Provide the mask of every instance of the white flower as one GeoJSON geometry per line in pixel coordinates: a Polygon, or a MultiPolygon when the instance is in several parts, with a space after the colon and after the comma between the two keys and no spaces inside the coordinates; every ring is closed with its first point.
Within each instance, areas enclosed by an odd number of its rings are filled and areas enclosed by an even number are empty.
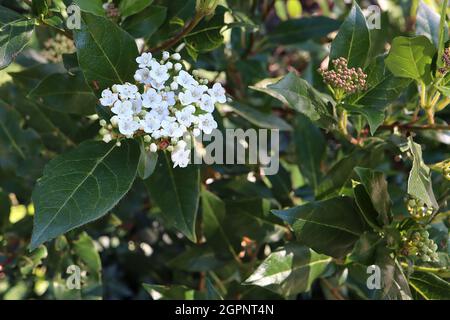
{"type": "Polygon", "coordinates": [[[181,70],[178,75],[176,79],[177,83],[183,87],[189,89],[193,86],[197,85],[198,84],[196,80],[194,79],[192,75],[191,75],[187,72],[183,70],[181,70]]]}
{"type": "Polygon", "coordinates": [[[139,123],[137,123],[134,119],[130,117],[131,118],[119,118],[118,124],[120,133],[128,137],[131,137],[135,132],[135,131],[139,129],[139,123]]]}
{"type": "Polygon", "coordinates": [[[150,67],[150,66],[152,59],[152,54],[148,52],[147,52],[145,53],[144,53],[139,57],[136,58],[136,62],[139,64],[139,68],[141,68],[150,67]]]}
{"type": "Polygon", "coordinates": [[[144,84],[150,84],[150,70],[147,68],[141,68],[143,69],[139,69],[135,72],[134,79],[138,82],[144,84]]]}
{"type": "Polygon", "coordinates": [[[165,65],[167,68],[169,70],[173,68],[173,63],[169,61],[169,63],[168,61],[165,65]]]}
{"type": "Polygon", "coordinates": [[[186,143],[182,140],[181,139],[175,147],[171,154],[171,159],[174,164],[174,169],[177,165],[178,166],[182,168],[186,167],[189,163],[190,159],[190,150],[186,148],[186,143]]]}
{"type": "Polygon", "coordinates": [[[176,60],[180,60],[181,59],[181,55],[179,53],[175,53],[171,55],[172,59],[176,60]]]}
{"type": "Polygon", "coordinates": [[[112,110],[111,111],[119,116],[119,118],[123,118],[130,117],[133,115],[132,103],[129,101],[121,101],[119,100],[114,103],[114,107],[110,109],[112,110]]]}
{"type": "Polygon", "coordinates": [[[194,128],[192,132],[194,137],[198,137],[201,133],[201,130],[197,128],[194,128]]]}
{"type": "Polygon", "coordinates": [[[182,105],[189,105],[195,102],[195,100],[192,96],[192,92],[189,90],[185,91],[187,92],[180,92],[178,96],[180,101],[182,105]]]}
{"type": "Polygon", "coordinates": [[[153,64],[151,69],[150,74],[151,78],[157,83],[163,83],[168,80],[170,76],[167,71],[167,67],[164,65],[157,64],[153,64]]]}
{"type": "Polygon", "coordinates": [[[170,53],[166,51],[165,50],[162,54],[162,58],[165,62],[165,60],[169,59],[170,55],[170,53]]]}
{"type": "Polygon", "coordinates": [[[105,143],[109,143],[112,139],[112,138],[111,134],[106,134],[103,136],[103,140],[105,143]]]}
{"type": "Polygon", "coordinates": [[[158,90],[163,90],[165,87],[164,82],[157,82],[153,79],[150,80],[150,85],[154,88],[158,90]]]}
{"type": "Polygon", "coordinates": [[[155,140],[159,139],[164,136],[164,130],[162,129],[158,129],[160,130],[156,130],[151,134],[152,138],[156,139],[155,140]]]}
{"type": "Polygon", "coordinates": [[[178,122],[183,125],[187,127],[189,127],[192,123],[194,119],[193,113],[195,112],[195,107],[191,105],[190,105],[180,110],[182,111],[177,111],[175,112],[175,116],[178,122]]]}
{"type": "Polygon", "coordinates": [[[132,110],[133,114],[139,114],[142,110],[142,100],[140,95],[138,93],[136,96],[136,99],[132,100],[132,110]]]}
{"type": "Polygon", "coordinates": [[[174,66],[175,71],[180,71],[182,68],[182,64],[180,63],[176,63],[174,66]]]}
{"type": "Polygon", "coordinates": [[[208,90],[208,87],[204,85],[197,85],[199,86],[195,86],[190,89],[191,95],[194,101],[192,102],[200,102],[201,99],[204,92],[208,90]]]}
{"type": "Polygon", "coordinates": [[[179,87],[178,83],[177,82],[173,82],[170,84],[170,88],[173,90],[177,90],[179,87]]]}
{"type": "Polygon", "coordinates": [[[142,99],[143,107],[146,108],[151,108],[155,107],[161,103],[162,101],[162,97],[155,89],[151,88],[150,88],[142,95],[142,99]]]}
{"type": "Polygon", "coordinates": [[[121,99],[133,99],[138,91],[138,90],[137,86],[132,84],[127,83],[123,85],[118,85],[117,88],[119,95],[121,99]]]}
{"type": "Polygon", "coordinates": [[[164,134],[172,138],[178,138],[182,136],[183,136],[184,131],[183,129],[177,122],[173,121],[163,120],[161,123],[161,125],[164,131],[164,134]]]}
{"type": "Polygon", "coordinates": [[[118,99],[118,95],[117,93],[113,93],[111,90],[107,89],[103,90],[101,95],[102,97],[100,100],[101,105],[106,106],[112,106],[118,99]]]}
{"type": "Polygon", "coordinates": [[[176,103],[175,97],[175,93],[173,91],[169,91],[167,92],[163,92],[161,93],[163,101],[165,101],[167,102],[169,106],[174,106],[176,103]]]}
{"type": "Polygon", "coordinates": [[[224,103],[226,102],[225,90],[220,83],[215,83],[211,89],[208,89],[208,92],[215,102],[224,103]]]}
{"type": "Polygon", "coordinates": [[[152,114],[152,116],[162,120],[168,117],[169,116],[169,112],[168,105],[166,101],[161,101],[158,105],[153,107],[151,111],[148,113],[152,114]]]}
{"type": "Polygon", "coordinates": [[[161,123],[160,119],[153,117],[151,113],[147,113],[144,119],[145,120],[141,120],[140,123],[143,129],[146,133],[151,133],[157,130],[161,127],[161,123]]]}
{"type": "Polygon", "coordinates": [[[214,110],[214,100],[207,94],[203,94],[199,103],[200,108],[205,111],[208,112],[213,112],[214,110]]]}
{"type": "Polygon", "coordinates": [[[155,143],[151,143],[150,146],[150,152],[153,152],[151,153],[157,152],[158,148],[156,144],[155,143]]]}
{"type": "Polygon", "coordinates": [[[212,115],[210,114],[206,114],[202,115],[199,115],[198,118],[199,121],[198,126],[205,134],[211,134],[212,131],[217,128],[217,124],[212,115]]]}

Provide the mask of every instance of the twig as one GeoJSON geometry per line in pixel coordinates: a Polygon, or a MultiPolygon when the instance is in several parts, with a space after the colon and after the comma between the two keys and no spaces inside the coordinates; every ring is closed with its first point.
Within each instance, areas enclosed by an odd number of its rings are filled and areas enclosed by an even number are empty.
{"type": "Polygon", "coordinates": [[[174,37],[167,40],[158,46],[153,48],[149,49],[150,52],[157,52],[171,47],[178,43],[181,39],[194,29],[204,16],[203,14],[197,13],[196,14],[192,20],[175,36],[174,37]]]}
{"type": "Polygon", "coordinates": [[[450,125],[438,125],[434,124],[420,125],[414,125],[410,123],[405,124],[401,124],[395,123],[394,124],[386,125],[381,125],[378,129],[385,130],[392,130],[397,129],[401,131],[421,131],[426,130],[445,131],[450,130],[450,125]]]}

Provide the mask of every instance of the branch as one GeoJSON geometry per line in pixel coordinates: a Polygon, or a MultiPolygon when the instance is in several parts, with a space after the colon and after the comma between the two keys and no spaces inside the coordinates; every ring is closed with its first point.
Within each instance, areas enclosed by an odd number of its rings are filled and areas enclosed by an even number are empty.
{"type": "Polygon", "coordinates": [[[175,36],[174,37],[167,40],[158,46],[153,48],[148,49],[151,53],[156,52],[164,50],[173,46],[178,43],[181,39],[194,29],[204,16],[203,14],[197,13],[196,14],[192,20],[175,36]]]}
{"type": "Polygon", "coordinates": [[[429,130],[442,131],[446,131],[450,130],[450,125],[438,125],[434,124],[420,125],[414,125],[411,123],[403,124],[393,123],[395,124],[385,125],[381,125],[378,129],[385,130],[392,130],[397,129],[401,131],[418,131],[429,130]]]}

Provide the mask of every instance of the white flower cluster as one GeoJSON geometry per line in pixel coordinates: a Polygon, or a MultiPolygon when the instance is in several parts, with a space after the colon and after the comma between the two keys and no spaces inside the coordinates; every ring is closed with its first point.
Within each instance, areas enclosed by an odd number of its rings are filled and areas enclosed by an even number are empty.
{"type": "Polygon", "coordinates": [[[196,77],[184,70],[180,54],[176,53],[163,52],[161,61],[156,60],[151,53],[144,53],[135,59],[139,66],[134,76],[137,85],[128,83],[115,85],[110,89],[103,90],[100,102],[104,107],[110,107],[113,114],[109,125],[105,120],[101,120],[101,133],[105,142],[122,137],[133,138],[142,136],[148,151],[155,152],[159,149],[166,149],[170,152],[174,166],[187,167],[190,157],[190,144],[191,134],[195,137],[202,133],[209,134],[218,126],[212,115],[216,103],[226,103],[225,89],[219,83],[215,83],[211,88],[207,88],[208,80],[196,77]]]}

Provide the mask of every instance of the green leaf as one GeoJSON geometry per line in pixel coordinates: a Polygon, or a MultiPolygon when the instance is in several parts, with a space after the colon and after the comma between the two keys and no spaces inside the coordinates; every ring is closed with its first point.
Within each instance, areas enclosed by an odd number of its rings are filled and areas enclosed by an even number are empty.
{"type": "Polygon", "coordinates": [[[359,67],[363,68],[365,66],[370,49],[370,33],[363,13],[357,3],[355,2],[350,12],[340,28],[338,33],[331,46],[330,61],[341,57],[347,58],[349,67],[359,67]]]}
{"type": "Polygon", "coordinates": [[[322,95],[312,87],[304,80],[293,73],[290,73],[274,84],[272,84],[266,80],[264,84],[257,85],[251,88],[266,93],[281,101],[295,110],[305,115],[320,126],[329,129],[336,123],[332,116],[322,95]]]}
{"type": "Polygon", "coordinates": [[[317,253],[305,246],[294,243],[289,243],[284,246],[271,253],[244,283],[263,287],[283,296],[287,297],[295,295],[299,293],[310,291],[312,283],[323,273],[332,260],[331,257],[317,253]]]}
{"type": "Polygon", "coordinates": [[[143,11],[135,15],[129,17],[123,22],[122,27],[129,33],[136,38],[143,38],[147,39],[151,37],[165,21],[167,12],[167,8],[160,6],[151,6],[143,11]]]}
{"type": "MultiPolygon", "coordinates": [[[[425,36],[432,41],[436,48],[439,48],[440,38],[440,21],[441,19],[439,15],[423,1],[420,1],[417,13],[416,20],[416,34],[425,36]]],[[[443,27],[445,37],[448,38],[448,26],[443,27]]]]}
{"type": "Polygon", "coordinates": [[[194,300],[205,299],[205,294],[196,290],[188,288],[185,286],[179,285],[167,286],[161,285],[157,285],[143,284],[144,289],[149,293],[154,300],[194,300]]]}
{"type": "Polygon", "coordinates": [[[34,226],[30,248],[34,249],[40,244],[66,232],[101,217],[114,207],[130,188],[135,178],[136,174],[139,155],[139,149],[135,142],[124,140],[120,148],[114,143],[108,144],[96,141],[88,141],[83,143],[75,149],[52,160],[46,167],[42,178],[38,180],[37,184],[33,192],[33,199],[35,210],[34,226]]]}
{"type": "Polygon", "coordinates": [[[73,0],[72,2],[78,6],[80,7],[81,11],[91,13],[100,16],[105,16],[105,9],[103,8],[103,4],[102,0],[73,0]]]}
{"type": "Polygon", "coordinates": [[[409,279],[409,283],[413,290],[421,297],[426,300],[450,300],[450,284],[446,281],[431,273],[422,272],[416,271],[411,275],[409,279]]]}
{"type": "Polygon", "coordinates": [[[133,76],[136,69],[135,59],[138,55],[137,47],[133,38],[111,21],[105,18],[86,13],[82,13],[82,19],[81,30],[75,30],[74,35],[74,39],[76,44],[79,63],[87,82],[94,90],[103,89],[110,87],[114,84],[119,84],[128,81],[133,81],[133,76]],[[98,86],[94,85],[94,81],[98,86]]]}
{"type": "Polygon", "coordinates": [[[326,143],[323,135],[319,129],[305,116],[301,114],[297,114],[295,119],[294,136],[294,140],[297,159],[297,163],[301,171],[302,175],[306,177],[314,190],[316,191],[322,176],[321,170],[321,164],[324,158],[326,151],[326,143]]]}
{"type": "Polygon", "coordinates": [[[371,63],[365,71],[367,75],[367,81],[368,89],[350,98],[350,105],[346,105],[344,106],[348,111],[363,115],[368,120],[372,135],[376,132],[377,128],[383,123],[385,116],[385,111],[390,104],[399,98],[404,89],[410,84],[411,80],[408,79],[395,77],[385,66],[385,60],[384,56],[379,56],[371,63]]]}
{"type": "Polygon", "coordinates": [[[378,221],[385,225],[389,224],[392,220],[392,215],[390,211],[391,204],[391,200],[388,191],[388,186],[384,173],[365,168],[357,167],[355,170],[359,177],[361,182],[370,198],[374,208],[378,214],[378,221]]]}
{"type": "Polygon", "coordinates": [[[263,113],[255,108],[237,102],[233,102],[231,106],[234,112],[236,113],[253,124],[261,128],[274,129],[278,129],[284,131],[292,131],[292,127],[283,119],[272,114],[263,113]]]}
{"type": "Polygon", "coordinates": [[[24,48],[30,40],[34,29],[34,25],[33,21],[5,7],[0,6],[0,70],[7,67],[24,48]]]}
{"type": "Polygon", "coordinates": [[[229,10],[222,6],[218,6],[215,11],[214,16],[204,18],[184,39],[189,49],[197,53],[207,52],[215,49],[221,45],[224,40],[222,35],[221,30],[225,24],[224,21],[224,14],[229,10]]]}
{"type": "Polygon", "coordinates": [[[86,83],[83,74],[79,72],[74,75],[56,73],[48,76],[41,81],[29,94],[30,98],[35,99],[46,107],[60,112],[87,115],[95,114],[95,107],[98,102],[98,100],[90,88],[86,83]]]}
{"type": "Polygon", "coordinates": [[[387,67],[396,77],[408,78],[420,81],[424,81],[427,85],[431,80],[431,64],[435,49],[429,39],[423,36],[418,36],[416,37],[397,37],[393,40],[391,49],[388,56],[385,61],[387,67]]]}
{"type": "Polygon", "coordinates": [[[408,181],[408,194],[420,200],[425,203],[429,207],[436,209],[440,208],[438,204],[433,191],[431,177],[430,169],[424,162],[422,156],[422,149],[420,145],[414,142],[411,136],[408,140],[409,149],[412,155],[413,163],[412,169],[411,169],[408,181]]]}
{"type": "Polygon", "coordinates": [[[195,226],[198,208],[200,191],[200,181],[199,168],[192,164],[185,168],[173,168],[169,156],[164,151],[160,156],[155,172],[145,183],[149,191],[153,201],[160,207],[164,219],[172,226],[187,236],[191,241],[196,242],[196,237],[195,226]]]}
{"type": "Polygon", "coordinates": [[[237,257],[236,253],[231,243],[228,235],[224,226],[226,222],[226,214],[225,203],[218,197],[214,194],[204,189],[201,194],[203,231],[208,243],[218,252],[222,252],[225,247],[233,257],[237,257]]]}
{"type": "Polygon", "coordinates": [[[23,121],[19,113],[0,100],[0,169],[7,170],[19,170],[19,174],[28,167],[33,160],[39,153],[42,146],[41,140],[35,131],[31,129],[22,129],[23,121]]]}
{"type": "Polygon", "coordinates": [[[362,215],[367,223],[373,230],[377,231],[381,231],[382,225],[378,222],[377,217],[378,219],[378,213],[375,209],[371,200],[371,199],[364,186],[359,184],[354,187],[353,191],[355,200],[355,201],[362,215]]]}
{"type": "Polygon", "coordinates": [[[122,0],[119,5],[119,10],[122,18],[126,18],[132,15],[139,13],[153,3],[153,0],[122,0]]]}
{"type": "Polygon", "coordinates": [[[268,38],[269,43],[288,45],[303,42],[312,39],[319,39],[325,37],[330,33],[338,29],[341,23],[339,21],[323,16],[314,16],[310,17],[306,17],[298,19],[292,19],[284,21],[277,25],[273,31],[268,34],[268,38]]]}
{"type": "Polygon", "coordinates": [[[347,197],[339,197],[321,201],[313,202],[300,206],[284,210],[271,210],[274,214],[291,225],[299,242],[306,245],[316,251],[334,257],[343,257],[352,250],[353,246],[365,229],[365,224],[361,217],[353,200],[347,197]]]}
{"type": "Polygon", "coordinates": [[[48,12],[48,7],[47,0],[33,0],[31,5],[32,11],[35,16],[46,15],[48,12]]]}
{"type": "Polygon", "coordinates": [[[156,165],[158,161],[158,153],[154,152],[146,151],[145,148],[143,141],[141,141],[140,144],[140,154],[138,166],[138,174],[140,178],[144,180],[151,176],[153,173],[156,167],[156,165]]]}

